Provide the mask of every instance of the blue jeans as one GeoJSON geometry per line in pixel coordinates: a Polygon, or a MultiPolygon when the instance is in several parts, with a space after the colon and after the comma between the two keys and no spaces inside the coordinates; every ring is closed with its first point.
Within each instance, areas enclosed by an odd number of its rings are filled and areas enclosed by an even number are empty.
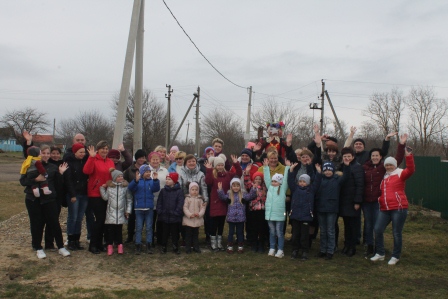
{"type": "Polygon", "coordinates": [[[67,194],[68,213],[67,220],[67,235],[74,235],[81,234],[81,227],[85,212],[87,208],[88,202],[88,195],[76,195],[76,200],[73,204],[71,201],[71,197],[67,194]]]}
{"type": "Polygon", "coordinates": [[[379,211],[379,203],[377,202],[366,202],[362,204],[362,208],[364,216],[364,221],[366,244],[369,245],[374,245],[374,230],[375,224],[377,220],[379,211]]]}
{"type": "Polygon", "coordinates": [[[244,222],[228,222],[229,226],[228,241],[228,243],[233,243],[233,236],[236,229],[237,241],[239,243],[243,243],[244,241],[244,222]]]}
{"type": "Polygon", "coordinates": [[[142,244],[142,234],[143,226],[145,223],[146,233],[146,242],[148,243],[152,243],[153,233],[152,224],[153,226],[153,216],[154,212],[153,208],[148,210],[135,210],[136,222],[135,244],[142,244]]]}
{"type": "Polygon", "coordinates": [[[334,254],[335,244],[335,225],[337,217],[337,213],[319,212],[318,214],[318,218],[320,230],[320,252],[325,253],[334,254]]]}
{"type": "Polygon", "coordinates": [[[392,222],[393,237],[394,241],[394,246],[392,256],[398,259],[400,258],[402,247],[402,232],[406,218],[409,210],[405,209],[400,210],[384,211],[380,211],[375,226],[375,237],[376,253],[380,255],[385,255],[384,242],[384,232],[389,223],[392,222]]]}
{"type": "Polygon", "coordinates": [[[284,229],[283,231],[285,221],[270,221],[269,219],[268,223],[270,236],[270,249],[275,249],[276,241],[276,236],[278,239],[278,250],[283,250],[284,248],[284,229]]]}

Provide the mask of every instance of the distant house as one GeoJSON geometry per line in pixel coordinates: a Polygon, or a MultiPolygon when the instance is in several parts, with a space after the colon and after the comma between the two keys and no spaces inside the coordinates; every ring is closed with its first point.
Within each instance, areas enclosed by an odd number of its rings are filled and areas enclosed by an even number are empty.
{"type": "Polygon", "coordinates": [[[52,135],[48,135],[34,134],[36,135],[32,135],[33,139],[33,142],[35,145],[46,144],[50,145],[54,143],[54,136],[52,135]]]}
{"type": "Polygon", "coordinates": [[[17,140],[16,139],[16,138],[9,128],[0,128],[0,144],[9,145],[16,145],[17,140]]]}

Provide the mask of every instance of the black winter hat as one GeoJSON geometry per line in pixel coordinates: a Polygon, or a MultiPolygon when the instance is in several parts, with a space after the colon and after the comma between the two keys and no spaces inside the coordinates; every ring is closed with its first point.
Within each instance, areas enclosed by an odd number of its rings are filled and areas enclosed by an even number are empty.
{"type": "Polygon", "coordinates": [[[39,147],[33,146],[27,149],[27,154],[30,156],[34,157],[38,157],[40,155],[41,151],[39,147]]]}
{"type": "Polygon", "coordinates": [[[247,154],[252,160],[252,151],[250,149],[246,148],[242,150],[241,155],[243,154],[247,154]]]}
{"type": "Polygon", "coordinates": [[[359,142],[361,142],[364,146],[365,148],[365,144],[366,145],[364,140],[362,138],[358,138],[354,140],[354,143],[359,142]]]}

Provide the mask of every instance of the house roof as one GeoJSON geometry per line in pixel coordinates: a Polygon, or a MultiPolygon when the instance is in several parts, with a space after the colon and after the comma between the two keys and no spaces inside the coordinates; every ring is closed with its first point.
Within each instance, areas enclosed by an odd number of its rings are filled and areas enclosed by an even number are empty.
{"type": "Polygon", "coordinates": [[[34,135],[33,136],[33,142],[38,143],[53,143],[54,139],[54,136],[52,135],[44,135],[36,134],[34,135]]]}

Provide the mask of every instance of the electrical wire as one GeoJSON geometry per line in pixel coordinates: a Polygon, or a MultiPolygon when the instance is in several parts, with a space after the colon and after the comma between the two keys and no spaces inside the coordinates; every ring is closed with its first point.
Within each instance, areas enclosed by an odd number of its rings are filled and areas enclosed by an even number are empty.
{"type": "MultiPolygon", "coordinates": [[[[411,87],[418,86],[422,86],[424,85],[417,84],[411,85],[413,84],[406,84],[392,83],[374,82],[357,81],[349,80],[342,80],[326,79],[322,79],[326,81],[341,82],[353,83],[370,84],[384,85],[401,86],[406,86],[411,87]]],[[[440,86],[436,86],[430,85],[431,87],[440,88],[448,88],[448,87],[440,86]]]]}
{"type": "Polygon", "coordinates": [[[201,55],[215,71],[219,74],[226,80],[237,87],[246,89],[247,88],[235,83],[229,79],[218,70],[205,56],[187,33],[185,30],[174,15],[170,8],[168,6],[165,0],[162,0],[164,4],[169,11],[170,13],[177,23],[182,30],[194,46],[201,55]]]}

